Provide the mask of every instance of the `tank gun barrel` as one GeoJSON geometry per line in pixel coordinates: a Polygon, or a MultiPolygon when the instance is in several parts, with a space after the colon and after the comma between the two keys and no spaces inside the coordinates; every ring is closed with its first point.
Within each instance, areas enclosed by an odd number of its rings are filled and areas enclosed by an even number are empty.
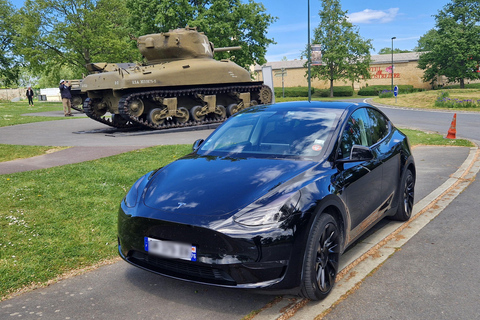
{"type": "Polygon", "coordinates": [[[226,47],[214,48],[214,52],[220,52],[231,51],[240,50],[243,48],[240,46],[235,46],[233,47],[226,47]]]}

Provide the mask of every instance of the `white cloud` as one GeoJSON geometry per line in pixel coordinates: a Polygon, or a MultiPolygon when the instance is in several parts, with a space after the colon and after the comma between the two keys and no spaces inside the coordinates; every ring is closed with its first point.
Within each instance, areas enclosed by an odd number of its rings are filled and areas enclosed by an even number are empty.
{"type": "Polygon", "coordinates": [[[376,10],[366,9],[360,12],[351,13],[348,18],[351,23],[373,23],[377,22],[382,23],[387,23],[393,21],[398,14],[399,8],[392,8],[383,11],[381,10],[376,10]]]}

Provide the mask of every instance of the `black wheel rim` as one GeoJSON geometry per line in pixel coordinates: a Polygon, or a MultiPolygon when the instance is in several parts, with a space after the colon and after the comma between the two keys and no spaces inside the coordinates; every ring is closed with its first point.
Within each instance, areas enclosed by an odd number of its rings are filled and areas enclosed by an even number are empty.
{"type": "Polygon", "coordinates": [[[408,174],[405,184],[404,195],[404,208],[405,212],[409,217],[411,214],[413,209],[414,201],[414,180],[412,174],[408,174]]]}
{"type": "Polygon", "coordinates": [[[328,223],[325,227],[321,235],[317,249],[315,270],[318,287],[321,292],[325,293],[329,292],[334,285],[338,267],[339,255],[339,234],[337,228],[332,223],[328,223]]]}

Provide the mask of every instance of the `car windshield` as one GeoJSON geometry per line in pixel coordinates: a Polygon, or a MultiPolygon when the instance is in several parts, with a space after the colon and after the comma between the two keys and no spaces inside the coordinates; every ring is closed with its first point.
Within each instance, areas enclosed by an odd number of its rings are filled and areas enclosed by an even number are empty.
{"type": "Polygon", "coordinates": [[[320,156],[337,122],[338,110],[332,109],[321,109],[317,108],[293,110],[289,108],[259,108],[249,109],[232,117],[206,140],[198,150],[198,154],[205,155],[240,157],[294,158],[315,157],[320,156]]]}

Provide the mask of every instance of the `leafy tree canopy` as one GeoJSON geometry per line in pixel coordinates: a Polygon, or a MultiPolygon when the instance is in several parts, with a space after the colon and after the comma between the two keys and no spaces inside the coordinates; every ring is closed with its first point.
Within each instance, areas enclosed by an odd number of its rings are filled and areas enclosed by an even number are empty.
{"type": "Polygon", "coordinates": [[[373,49],[370,39],[365,40],[361,37],[357,28],[347,20],[347,11],[342,11],[339,0],[322,0],[322,8],[319,12],[321,21],[318,27],[314,31],[314,36],[313,43],[320,44],[322,55],[322,65],[313,67],[311,73],[311,77],[330,81],[330,96],[333,97],[333,83],[337,80],[344,80],[357,81],[361,78],[370,78],[369,67],[371,61],[370,50],[373,49]]]}
{"type": "Polygon", "coordinates": [[[435,39],[438,35],[437,30],[433,29],[431,29],[418,40],[418,43],[414,50],[416,52],[423,52],[430,51],[434,48],[435,39]]]}
{"type": "Polygon", "coordinates": [[[263,4],[252,1],[245,3],[238,0],[127,0],[127,7],[131,13],[129,24],[134,31],[134,35],[138,36],[153,33],[166,32],[172,29],[181,28],[186,26],[195,27],[206,34],[211,42],[217,47],[242,46],[242,51],[221,52],[215,54],[216,59],[230,58],[242,67],[247,67],[256,63],[261,64],[266,63],[265,56],[268,45],[274,43],[273,39],[269,39],[266,35],[268,27],[277,19],[266,13],[263,4]]]}
{"type": "Polygon", "coordinates": [[[424,77],[424,81],[429,81],[433,84],[436,80],[437,76],[442,75],[446,76],[450,82],[459,82],[462,89],[467,78],[471,80],[480,78],[478,73],[474,71],[478,68],[478,64],[480,60],[480,3],[476,0],[454,0],[445,6],[435,17],[436,23],[434,31],[430,31],[420,39],[419,46],[429,51],[420,56],[418,67],[425,70],[424,77]]]}
{"type": "Polygon", "coordinates": [[[8,0],[0,0],[0,85],[8,86],[17,84],[18,82],[19,64],[12,52],[13,47],[13,43],[15,18],[13,6],[8,0]]]}
{"type": "Polygon", "coordinates": [[[31,70],[40,74],[48,74],[52,79],[51,85],[57,84],[60,77],[65,77],[64,70],[70,70],[72,77],[80,77],[87,72],[85,65],[94,62],[130,62],[140,59],[138,51],[132,45],[125,19],[128,13],[123,0],[27,0],[18,13],[17,36],[15,42],[17,50],[31,70]]]}
{"type": "MultiPolygon", "coordinates": [[[[392,49],[388,47],[385,47],[380,50],[379,50],[378,54],[380,55],[385,54],[392,54],[392,49]]],[[[412,51],[406,50],[402,50],[398,48],[394,48],[393,52],[394,54],[399,53],[408,53],[412,51]]]]}

